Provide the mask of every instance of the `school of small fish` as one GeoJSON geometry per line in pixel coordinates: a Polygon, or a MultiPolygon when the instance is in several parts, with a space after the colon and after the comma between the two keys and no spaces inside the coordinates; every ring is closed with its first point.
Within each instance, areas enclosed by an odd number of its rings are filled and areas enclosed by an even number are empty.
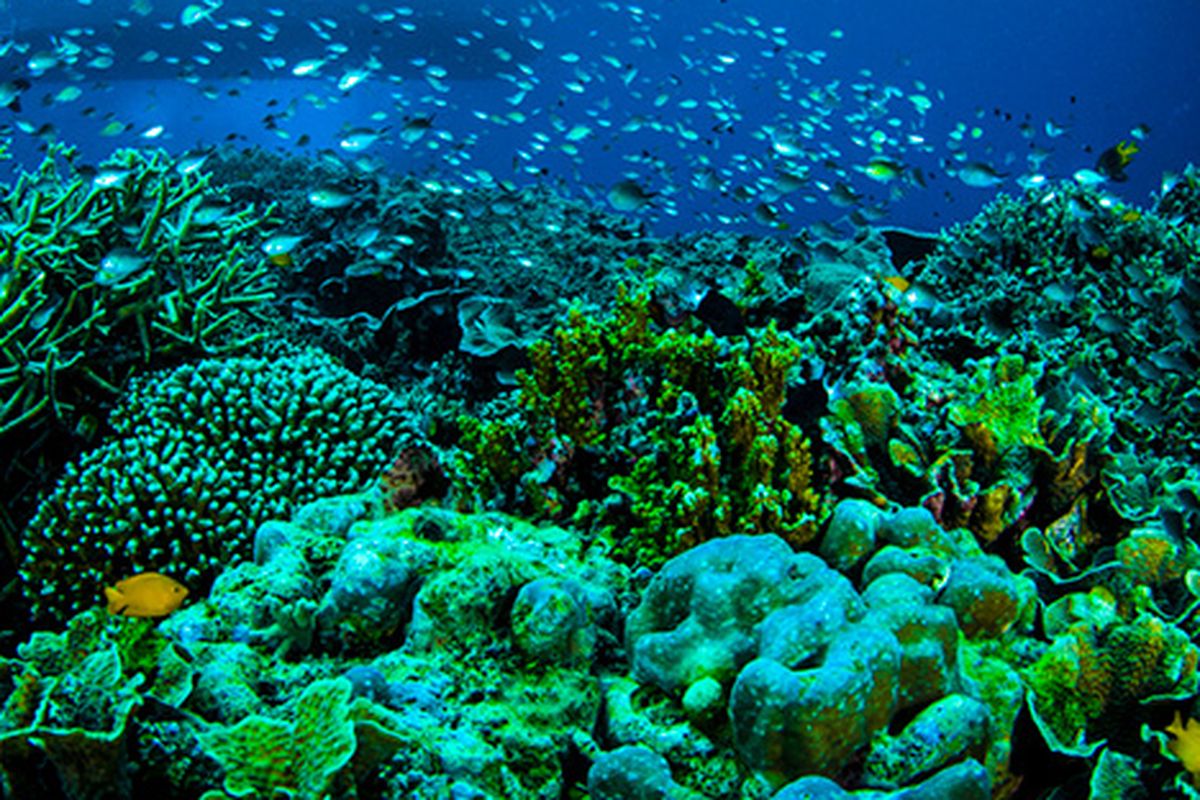
{"type": "MultiPolygon", "coordinates": [[[[161,145],[176,155],[176,171],[183,177],[201,169],[217,142],[263,143],[346,162],[351,180],[313,184],[306,199],[318,212],[338,213],[361,202],[353,175],[388,170],[424,171],[437,177],[436,185],[501,186],[550,180],[582,192],[616,212],[658,220],[686,216],[692,228],[792,228],[803,221],[817,235],[838,236],[838,222],[860,228],[884,217],[890,206],[915,191],[965,192],[1042,186],[1052,178],[1055,143],[1069,135],[1069,125],[991,107],[962,120],[940,113],[946,96],[920,79],[884,80],[869,70],[830,66],[845,30],[796,30],[725,5],[719,19],[688,18],[676,4],[602,1],[590,9],[605,25],[581,24],[578,11],[543,0],[504,0],[463,8],[438,3],[433,10],[370,0],[341,4],[299,0],[290,5],[263,5],[253,0],[206,0],[182,5],[154,0],[55,0],[42,24],[13,30],[0,44],[0,133],[38,144],[81,131],[110,150],[125,145],[161,145]],[[1012,125],[1023,148],[999,149],[990,138],[995,125],[1012,125]],[[134,80],[147,83],[142,104],[128,99],[134,80]],[[228,127],[223,136],[196,136],[213,122],[228,127]]],[[[180,608],[189,590],[169,576],[143,571],[103,589],[110,614],[161,618],[180,608]]],[[[1087,167],[1062,166],[1076,182],[1093,187],[1122,182],[1150,129],[1138,124],[1087,167]]],[[[93,265],[97,286],[121,287],[146,279],[152,262],[146,254],[118,246],[93,265]]],[[[277,230],[260,247],[268,261],[285,268],[306,238],[297,231],[277,230]]],[[[897,274],[878,277],[899,301],[925,303],[924,291],[897,274]]],[[[226,202],[210,201],[193,209],[194,225],[214,225],[230,211],[226,202]]],[[[120,188],[131,179],[130,169],[94,169],[93,188],[120,188]]],[[[366,228],[357,246],[371,247],[380,229],[366,228]]],[[[0,0],[0,27],[9,7],[0,0]]]]}
{"type": "MultiPolygon", "coordinates": [[[[783,230],[834,212],[857,226],[879,220],[893,203],[914,191],[938,191],[946,193],[1038,186],[1046,181],[1055,141],[1069,133],[1066,124],[980,107],[972,120],[954,120],[939,114],[945,95],[920,79],[884,80],[868,71],[831,67],[846,30],[799,31],[723,4],[719,19],[690,18],[673,4],[601,1],[588,11],[605,24],[589,29],[577,10],[541,0],[427,8],[370,0],[344,5],[306,1],[274,6],[246,0],[206,0],[182,5],[151,0],[60,0],[52,13],[61,24],[17,32],[0,47],[0,105],[10,109],[9,130],[49,140],[67,120],[113,145],[150,143],[188,154],[184,169],[198,169],[213,142],[192,139],[205,116],[227,121],[229,141],[268,141],[344,159],[357,171],[426,170],[468,186],[550,179],[568,184],[617,210],[658,220],[686,214],[692,227],[762,226],[783,230]],[[116,88],[131,77],[151,79],[144,106],[113,100],[116,88]],[[989,138],[996,123],[1015,125],[1027,149],[999,151],[989,138]],[[168,108],[163,81],[194,96],[184,114],[168,108]]],[[[1149,129],[1138,124],[1116,150],[1102,154],[1094,167],[1064,172],[1089,185],[1118,180],[1149,129]]],[[[313,207],[334,213],[356,202],[352,187],[318,184],[308,195],[313,207]]],[[[99,274],[119,278],[127,268],[114,260],[99,274]]],[[[97,175],[97,181],[120,182],[122,175],[97,175]]],[[[285,251],[267,253],[284,262],[285,251]]]]}

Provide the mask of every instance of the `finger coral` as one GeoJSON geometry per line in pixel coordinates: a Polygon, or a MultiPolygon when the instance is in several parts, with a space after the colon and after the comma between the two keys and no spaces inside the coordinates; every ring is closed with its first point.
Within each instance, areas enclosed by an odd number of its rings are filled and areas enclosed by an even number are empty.
{"type": "Polygon", "coordinates": [[[811,445],[804,432],[784,415],[788,381],[806,353],[800,341],[770,325],[747,336],[718,336],[692,320],[673,328],[656,319],[648,293],[622,291],[610,316],[590,316],[576,307],[551,336],[530,347],[531,369],[519,374],[514,413],[484,420],[462,417],[456,484],[460,503],[525,511],[554,519],[570,519],[613,538],[617,551],[628,561],[655,565],[694,544],[732,533],[777,533],[796,545],[811,540],[825,512],[814,481],[811,445]]]}
{"type": "Polygon", "coordinates": [[[147,569],[173,574],[198,593],[233,556],[250,554],[250,536],[258,524],[315,497],[363,488],[391,458],[404,422],[403,408],[385,387],[354,375],[327,356],[311,351],[275,359],[251,357],[208,360],[138,379],[112,416],[113,437],[69,465],[25,531],[20,575],[35,616],[69,615],[96,602],[104,585],[147,569]]]}

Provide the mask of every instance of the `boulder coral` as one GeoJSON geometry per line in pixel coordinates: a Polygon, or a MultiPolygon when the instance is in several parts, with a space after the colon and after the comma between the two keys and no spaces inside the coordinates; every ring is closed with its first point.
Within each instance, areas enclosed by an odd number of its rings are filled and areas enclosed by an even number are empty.
{"type": "Polygon", "coordinates": [[[394,453],[405,426],[404,408],[386,387],[350,373],[330,357],[312,350],[275,358],[247,357],[206,360],[137,379],[111,418],[113,436],[69,465],[26,528],[22,541],[21,579],[36,618],[65,617],[96,602],[104,586],[138,572],[152,570],[173,576],[194,591],[203,589],[232,558],[250,555],[252,534],[257,525],[318,497],[363,489],[394,453]]]}
{"type": "Polygon", "coordinates": [[[633,678],[673,697],[690,720],[711,735],[727,727],[740,763],[769,785],[778,786],[808,773],[837,777],[863,754],[874,768],[876,785],[898,788],[926,778],[970,752],[997,782],[1004,779],[1021,686],[1004,662],[980,649],[963,649],[969,642],[1001,644],[1029,627],[1034,595],[1031,583],[1008,572],[1000,559],[984,555],[969,533],[944,531],[926,509],[913,508],[887,513],[863,501],[845,500],[834,509],[822,552],[828,560],[861,570],[861,588],[812,553],[795,553],[779,537],[738,535],[706,542],[667,562],[651,581],[626,623],[626,643],[633,678]],[[898,718],[916,715],[894,737],[884,736],[898,718]],[[915,756],[917,742],[940,742],[915,756]],[[972,574],[984,579],[974,587],[972,574]]]}

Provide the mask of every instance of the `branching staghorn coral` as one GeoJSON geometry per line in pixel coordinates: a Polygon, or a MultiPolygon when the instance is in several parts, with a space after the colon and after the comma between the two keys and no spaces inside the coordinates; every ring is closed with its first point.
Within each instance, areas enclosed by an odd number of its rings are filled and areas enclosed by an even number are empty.
{"type": "Polygon", "coordinates": [[[236,350],[262,335],[239,330],[241,323],[256,315],[256,307],[273,297],[267,268],[254,253],[258,229],[266,222],[270,209],[228,209],[205,173],[160,151],[120,150],[93,174],[75,163],[74,149],[53,144],[36,172],[21,174],[0,200],[0,436],[54,422],[69,428],[86,420],[114,398],[130,374],[176,355],[216,354],[236,350]]]}

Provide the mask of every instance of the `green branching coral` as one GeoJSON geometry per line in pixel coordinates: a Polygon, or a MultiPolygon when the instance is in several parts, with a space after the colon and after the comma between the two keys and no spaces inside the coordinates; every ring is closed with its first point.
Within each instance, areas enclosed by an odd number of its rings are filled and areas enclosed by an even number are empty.
{"type": "Polygon", "coordinates": [[[814,490],[810,446],[803,432],[782,414],[789,375],[806,353],[800,342],[770,325],[746,337],[719,337],[691,320],[671,329],[655,320],[648,294],[621,290],[611,316],[595,319],[576,307],[549,338],[530,347],[531,368],[519,374],[515,413],[488,419],[461,418],[457,485],[461,502],[517,509],[554,519],[569,518],[613,537],[618,551],[631,561],[654,565],[698,542],[735,532],[775,532],[797,544],[810,539],[822,515],[822,503],[814,490]]]}
{"type": "Polygon", "coordinates": [[[104,585],[140,571],[153,570],[171,574],[198,590],[237,554],[249,554],[249,538],[258,524],[313,498],[365,487],[393,455],[407,415],[387,388],[354,375],[323,354],[309,351],[288,357],[211,359],[138,379],[111,418],[115,436],[70,465],[39,508],[24,535],[21,574],[36,616],[66,614],[97,602],[104,585]]]}
{"type": "Polygon", "coordinates": [[[229,352],[258,337],[244,327],[272,295],[267,267],[254,248],[269,209],[229,208],[203,171],[180,169],[166,153],[122,150],[100,165],[94,177],[76,167],[74,150],[54,144],[36,172],[22,174],[0,197],[0,436],[53,421],[70,429],[102,411],[113,399],[129,375],[172,356],[229,352]]]}

